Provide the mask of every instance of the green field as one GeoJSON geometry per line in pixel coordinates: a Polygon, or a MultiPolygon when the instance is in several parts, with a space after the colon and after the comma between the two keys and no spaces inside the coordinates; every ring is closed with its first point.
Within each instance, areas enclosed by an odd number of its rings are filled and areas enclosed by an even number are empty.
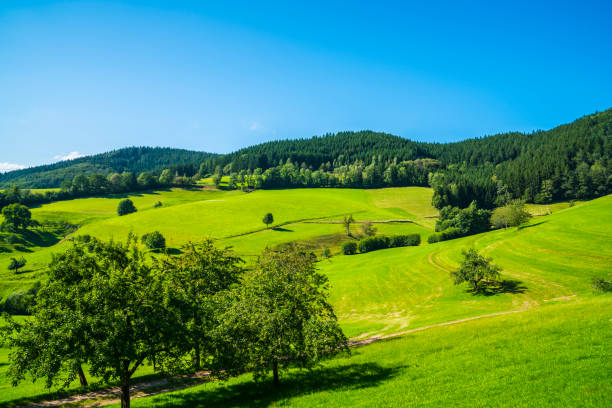
{"type": "MultiPolygon", "coordinates": [[[[560,400],[570,406],[600,406],[610,404],[610,348],[606,346],[612,337],[612,297],[593,294],[589,279],[596,275],[612,279],[612,248],[610,244],[612,196],[570,206],[566,203],[529,207],[536,216],[525,227],[494,231],[439,243],[392,249],[351,256],[337,255],[341,243],[352,238],[345,236],[340,219],[349,212],[359,221],[372,220],[381,234],[420,233],[424,241],[432,233],[437,211],[430,205],[432,190],[424,188],[394,188],[373,190],[309,189],[257,191],[249,193],[210,190],[169,190],[130,195],[139,211],[119,218],[115,213],[117,204],[124,196],[80,199],[51,203],[31,210],[38,221],[65,221],[80,225],[76,234],[89,234],[104,239],[124,239],[129,232],[140,234],[159,229],[172,249],[190,241],[212,236],[221,245],[230,245],[242,256],[256,255],[265,247],[296,241],[317,251],[330,247],[336,256],[320,262],[320,270],[330,278],[332,302],[345,333],[355,340],[406,332],[403,337],[357,348],[351,357],[336,358],[313,372],[289,372],[282,390],[272,392],[267,383],[257,386],[245,375],[223,384],[207,384],[170,394],[133,401],[135,405],[151,406],[202,405],[224,406],[315,405],[354,406],[556,406],[560,400]],[[452,283],[448,273],[459,265],[462,249],[473,247],[490,256],[503,268],[502,277],[505,283],[498,293],[475,295],[452,283]],[[268,210],[274,214],[274,228],[266,229],[261,219],[268,210]],[[441,326],[437,324],[491,314],[498,315],[441,326]],[[152,207],[158,200],[164,203],[160,209],[152,207]],[[432,325],[428,330],[410,331],[432,325]]],[[[67,245],[60,236],[31,237],[32,246],[0,253],[0,295],[4,296],[44,278],[44,268],[52,253],[67,245]],[[5,270],[10,257],[19,255],[29,260],[24,272],[17,275],[5,270]]],[[[25,384],[13,389],[6,378],[0,379],[0,403],[47,392],[41,386],[25,384]]],[[[6,371],[7,350],[0,350],[0,375],[6,371]]],[[[351,227],[355,235],[359,235],[359,223],[351,227]]]]}

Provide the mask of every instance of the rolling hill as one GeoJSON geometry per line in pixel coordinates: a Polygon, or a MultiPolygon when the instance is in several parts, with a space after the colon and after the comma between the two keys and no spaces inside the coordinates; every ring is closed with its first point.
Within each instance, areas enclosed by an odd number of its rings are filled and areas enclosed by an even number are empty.
{"type": "Polygon", "coordinates": [[[71,180],[77,175],[121,173],[125,171],[137,173],[145,171],[158,171],[168,167],[188,164],[197,167],[201,161],[217,155],[211,153],[199,152],[173,148],[151,147],[128,147],[108,152],[79,158],[46,165],[32,167],[0,174],[0,188],[6,188],[16,184],[23,188],[50,188],[59,187],[65,180],[71,180]]]}

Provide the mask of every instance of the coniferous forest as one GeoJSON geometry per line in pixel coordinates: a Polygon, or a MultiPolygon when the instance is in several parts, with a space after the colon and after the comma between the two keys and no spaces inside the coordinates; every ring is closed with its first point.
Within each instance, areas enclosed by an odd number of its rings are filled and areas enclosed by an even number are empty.
{"type": "Polygon", "coordinates": [[[439,209],[448,206],[465,208],[474,200],[479,208],[492,208],[514,198],[537,203],[544,203],[565,199],[584,199],[610,194],[612,187],[612,108],[552,129],[527,134],[514,132],[450,143],[419,143],[388,134],[370,131],[344,132],[306,139],[275,141],[248,147],[226,155],[221,155],[166,148],[128,148],[65,162],[15,171],[0,175],[0,186],[9,189],[0,194],[0,206],[16,202],[27,204],[68,198],[130,191],[172,185],[187,185],[209,175],[218,180],[223,176],[230,176],[227,188],[262,189],[316,187],[375,188],[393,186],[431,186],[434,190],[433,204],[439,209]],[[61,187],[61,191],[50,191],[43,195],[29,193],[23,188],[44,188],[61,187]]]}

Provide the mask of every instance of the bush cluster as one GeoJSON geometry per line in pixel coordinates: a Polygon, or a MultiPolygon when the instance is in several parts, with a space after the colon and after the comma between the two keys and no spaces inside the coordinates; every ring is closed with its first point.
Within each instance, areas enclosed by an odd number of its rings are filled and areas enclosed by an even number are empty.
{"type": "Polygon", "coordinates": [[[462,236],[461,230],[457,228],[449,228],[445,230],[435,234],[430,235],[428,238],[428,243],[434,243],[451,239],[457,238],[462,236]]]}
{"type": "Polygon", "coordinates": [[[345,255],[352,255],[356,254],[357,250],[357,244],[352,241],[348,241],[350,242],[345,242],[342,246],[342,253],[345,255]]]}
{"type": "Polygon", "coordinates": [[[358,242],[357,247],[360,253],[364,253],[382,249],[398,247],[413,246],[418,246],[421,241],[420,234],[409,234],[407,235],[398,235],[390,237],[384,236],[373,236],[364,238],[358,242]]]}

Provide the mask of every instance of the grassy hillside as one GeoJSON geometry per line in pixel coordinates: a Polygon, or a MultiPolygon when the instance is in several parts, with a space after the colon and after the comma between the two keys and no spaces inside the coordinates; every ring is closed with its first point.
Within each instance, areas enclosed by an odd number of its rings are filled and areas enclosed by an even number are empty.
{"type": "Polygon", "coordinates": [[[249,374],[223,383],[210,383],[167,394],[131,401],[134,407],[177,407],[182,406],[251,407],[286,406],[297,407],[443,407],[605,407],[612,403],[609,391],[612,386],[612,352],[608,346],[612,338],[610,321],[611,297],[600,296],[574,303],[561,303],[532,311],[479,320],[417,332],[403,337],[354,349],[351,357],[337,358],[310,372],[294,370],[281,379],[281,387],[276,391],[270,383],[254,384],[249,374]]]}
{"type": "Polygon", "coordinates": [[[350,336],[383,334],[465,317],[508,310],[523,310],[549,303],[551,299],[575,295],[579,297],[591,294],[590,279],[593,275],[612,277],[612,248],[609,244],[612,220],[609,216],[612,205],[612,195],[563,210],[546,217],[537,217],[528,225],[519,229],[500,230],[414,248],[398,248],[361,255],[332,258],[332,262],[321,262],[321,268],[329,277],[333,287],[332,298],[344,327],[350,336]],[[449,271],[456,269],[461,259],[461,249],[473,247],[492,257],[503,269],[502,278],[507,282],[498,294],[486,296],[470,294],[464,286],[455,286],[449,276],[449,271]]]}
{"type": "MultiPolygon", "coordinates": [[[[313,189],[258,191],[251,193],[232,191],[178,189],[114,196],[77,199],[45,204],[32,209],[33,218],[42,222],[67,222],[81,226],[74,235],[87,234],[104,239],[125,239],[130,232],[140,235],[156,230],[162,231],[169,247],[176,249],[190,240],[196,241],[208,237],[217,238],[219,245],[232,246],[239,255],[255,255],[266,247],[297,241],[308,244],[317,251],[330,246],[336,254],[342,241],[351,239],[344,234],[340,221],[344,214],[352,213],[357,220],[402,220],[415,222],[375,223],[380,232],[389,234],[418,232],[426,236],[432,232],[433,218],[424,218],[438,213],[430,204],[432,190],[423,188],[400,188],[396,189],[364,190],[313,189]],[[116,211],[118,201],[129,196],[138,209],[137,213],[118,218],[116,211]],[[274,214],[276,228],[266,229],[261,220],[264,214],[269,211],[274,214]],[[153,208],[157,201],[162,201],[162,208],[153,208]]],[[[61,250],[67,243],[61,241],[62,236],[53,236],[43,242],[29,241],[21,245],[4,245],[9,252],[0,252],[0,296],[6,296],[18,289],[30,286],[37,280],[44,279],[44,268],[49,261],[53,252],[61,250]],[[11,258],[24,256],[29,264],[17,275],[6,270],[11,258]]],[[[352,229],[358,236],[359,226],[353,225],[352,229]]]]}
{"type": "MultiPolygon", "coordinates": [[[[342,405],[436,406],[465,401],[465,406],[550,406],[563,399],[569,406],[601,406],[607,399],[605,373],[610,371],[610,350],[604,346],[612,335],[609,323],[612,297],[593,294],[589,285],[592,274],[612,278],[612,250],[610,246],[612,195],[588,202],[530,207],[531,212],[548,215],[536,217],[525,227],[491,232],[417,247],[391,249],[353,256],[338,255],[320,262],[320,269],[330,278],[332,302],[346,334],[356,340],[401,333],[406,336],[358,348],[352,357],[334,359],[313,373],[290,372],[282,389],[272,393],[266,384],[255,387],[248,376],[235,379],[226,384],[210,384],[133,403],[145,406],[207,405],[224,406],[260,406],[289,404],[299,406],[342,405]],[[475,295],[452,283],[448,272],[459,265],[462,249],[472,246],[491,256],[502,267],[505,284],[494,293],[475,295]],[[446,325],[437,324],[498,313],[497,315],[446,325]],[[558,370],[573,370],[571,378],[558,370]]],[[[312,189],[258,191],[249,193],[208,190],[168,190],[131,195],[139,212],[119,218],[115,213],[117,204],[124,196],[82,199],[46,204],[32,210],[35,219],[43,221],[71,221],[81,226],[76,234],[89,234],[106,239],[123,239],[129,231],[139,234],[159,229],[165,236],[173,249],[190,239],[214,236],[220,245],[233,245],[240,255],[254,255],[266,246],[296,241],[318,250],[330,246],[336,251],[346,237],[340,221],[344,213],[352,213],[357,220],[373,220],[381,233],[432,233],[436,212],[430,204],[432,191],[423,187],[369,190],[312,189]],[[275,228],[266,229],[260,219],[268,211],[274,212],[275,228]],[[152,207],[158,200],[164,204],[160,209],[152,207]]],[[[30,285],[44,277],[44,266],[53,252],[68,244],[58,238],[0,255],[0,282],[3,296],[30,285]],[[29,264],[18,276],[5,270],[10,256],[24,255],[29,264]]],[[[25,384],[13,390],[5,380],[0,380],[1,402],[46,392],[39,386],[25,384]]],[[[5,370],[6,350],[0,350],[0,376],[5,370]]],[[[358,224],[351,227],[357,235],[358,224]]]]}

